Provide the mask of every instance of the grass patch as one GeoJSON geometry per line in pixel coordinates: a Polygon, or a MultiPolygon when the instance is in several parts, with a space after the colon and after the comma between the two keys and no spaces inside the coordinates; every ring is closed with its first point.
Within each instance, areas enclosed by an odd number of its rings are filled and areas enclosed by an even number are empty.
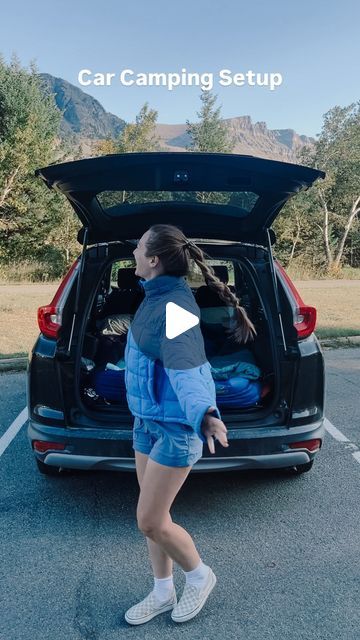
{"type": "Polygon", "coordinates": [[[53,297],[58,287],[59,282],[48,284],[33,283],[21,284],[12,284],[0,285],[0,353],[2,358],[27,356],[34,343],[39,332],[37,321],[37,308],[42,305],[48,304],[53,297]]]}
{"type": "Polygon", "coordinates": [[[340,328],[334,328],[324,327],[320,325],[316,327],[315,332],[318,338],[321,339],[333,338],[353,336],[360,336],[360,329],[353,329],[344,327],[340,328]]]}
{"type": "Polygon", "coordinates": [[[352,335],[360,335],[360,280],[319,280],[293,281],[302,298],[306,304],[313,306],[317,309],[317,321],[315,332],[318,338],[323,338],[342,337],[352,335]]]}
{"type": "Polygon", "coordinates": [[[285,266],[288,276],[294,281],[322,281],[326,280],[330,281],[339,280],[360,280],[360,268],[345,266],[338,272],[331,274],[324,270],[322,271],[312,270],[306,265],[294,262],[287,267],[285,266]]]}
{"type": "MultiPolygon", "coordinates": [[[[26,357],[32,348],[39,332],[37,322],[37,308],[50,302],[55,293],[59,282],[48,283],[6,284],[0,286],[0,359],[15,357],[26,357]]],[[[317,325],[315,330],[317,337],[321,339],[354,335],[360,335],[360,280],[295,280],[294,283],[305,303],[317,307],[317,325]]]]}
{"type": "Polygon", "coordinates": [[[5,353],[0,353],[0,361],[3,360],[11,358],[23,358],[28,356],[28,352],[13,352],[15,353],[11,353],[3,354],[5,353]]]}

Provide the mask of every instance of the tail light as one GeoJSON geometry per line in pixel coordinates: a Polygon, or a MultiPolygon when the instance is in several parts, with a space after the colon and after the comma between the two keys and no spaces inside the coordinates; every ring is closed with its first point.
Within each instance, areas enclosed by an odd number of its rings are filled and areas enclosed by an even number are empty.
{"type": "Polygon", "coordinates": [[[292,443],[289,443],[289,447],[293,449],[301,448],[302,449],[306,449],[311,452],[314,452],[319,450],[321,446],[321,439],[311,439],[313,440],[300,441],[292,443]]]}
{"type": "Polygon", "coordinates": [[[37,316],[38,320],[38,325],[41,333],[47,337],[56,339],[62,322],[62,314],[65,302],[76,275],[79,263],[77,259],[71,267],[61,283],[53,299],[49,305],[39,307],[37,316]]]}
{"type": "Polygon", "coordinates": [[[298,335],[298,339],[306,338],[315,330],[317,313],[316,315],[316,308],[310,306],[302,305],[298,308],[294,323],[294,325],[297,331],[298,335]]]}
{"type": "Polygon", "coordinates": [[[297,332],[298,338],[299,340],[310,336],[315,329],[317,317],[317,313],[316,308],[305,304],[295,286],[280,263],[276,259],[275,265],[284,284],[290,295],[294,304],[294,326],[297,332]]]}
{"type": "Polygon", "coordinates": [[[64,444],[66,443],[48,442],[38,440],[34,440],[33,443],[33,448],[35,451],[43,453],[49,450],[64,450],[66,445],[64,444]]]}

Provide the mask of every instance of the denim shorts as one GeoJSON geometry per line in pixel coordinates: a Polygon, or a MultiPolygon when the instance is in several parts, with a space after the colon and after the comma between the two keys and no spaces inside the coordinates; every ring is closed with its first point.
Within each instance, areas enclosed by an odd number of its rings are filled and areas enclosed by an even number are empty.
{"type": "Polygon", "coordinates": [[[149,455],[150,458],[163,465],[174,467],[181,467],[192,466],[202,457],[203,449],[203,442],[197,434],[190,426],[175,422],[161,422],[135,417],[133,431],[133,450],[149,455]]]}

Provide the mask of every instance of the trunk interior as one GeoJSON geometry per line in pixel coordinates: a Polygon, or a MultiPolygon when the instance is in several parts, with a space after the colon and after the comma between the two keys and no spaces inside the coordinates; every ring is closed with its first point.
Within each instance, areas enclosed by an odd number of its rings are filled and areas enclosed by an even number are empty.
{"type": "MultiPolygon", "coordinates": [[[[205,283],[199,270],[195,267],[187,279],[201,312],[200,326],[204,339],[206,354],[211,365],[216,388],[217,402],[220,412],[228,418],[263,413],[271,410],[277,390],[278,367],[273,324],[273,311],[269,305],[269,290],[272,286],[266,250],[261,247],[221,243],[201,246],[211,257],[207,261],[214,269],[217,276],[230,287],[237,296],[255,326],[257,333],[255,340],[240,345],[234,341],[231,330],[234,325],[233,308],[227,306],[205,283]]],[[[82,287],[87,297],[77,340],[77,384],[78,400],[83,414],[106,421],[129,416],[124,383],[124,352],[127,332],[133,316],[143,297],[143,291],[135,274],[135,268],[130,247],[120,243],[117,250],[115,243],[103,247],[102,257],[92,249],[87,250],[82,287]]]]}

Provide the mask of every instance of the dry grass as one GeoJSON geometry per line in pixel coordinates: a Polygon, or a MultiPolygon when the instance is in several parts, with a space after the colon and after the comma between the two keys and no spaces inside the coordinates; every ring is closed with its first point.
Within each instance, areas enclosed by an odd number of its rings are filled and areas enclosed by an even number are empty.
{"type": "MultiPolygon", "coordinates": [[[[20,355],[27,354],[32,347],[38,334],[37,317],[37,307],[50,302],[57,288],[58,283],[39,284],[18,284],[0,285],[0,357],[8,357],[15,354],[20,355]]],[[[305,303],[316,307],[318,311],[318,319],[316,333],[319,338],[349,335],[360,335],[360,280],[343,280],[317,280],[295,281],[296,286],[305,303]]]]}
{"type": "Polygon", "coordinates": [[[294,283],[304,302],[309,305],[317,307],[317,323],[315,331],[316,335],[321,338],[355,335],[360,335],[360,280],[318,280],[296,281],[294,283]]]}
{"type": "Polygon", "coordinates": [[[22,355],[27,354],[32,347],[39,332],[37,322],[37,308],[50,302],[57,288],[59,283],[43,284],[33,283],[21,284],[0,285],[0,357],[8,357],[13,354],[22,355]]]}

